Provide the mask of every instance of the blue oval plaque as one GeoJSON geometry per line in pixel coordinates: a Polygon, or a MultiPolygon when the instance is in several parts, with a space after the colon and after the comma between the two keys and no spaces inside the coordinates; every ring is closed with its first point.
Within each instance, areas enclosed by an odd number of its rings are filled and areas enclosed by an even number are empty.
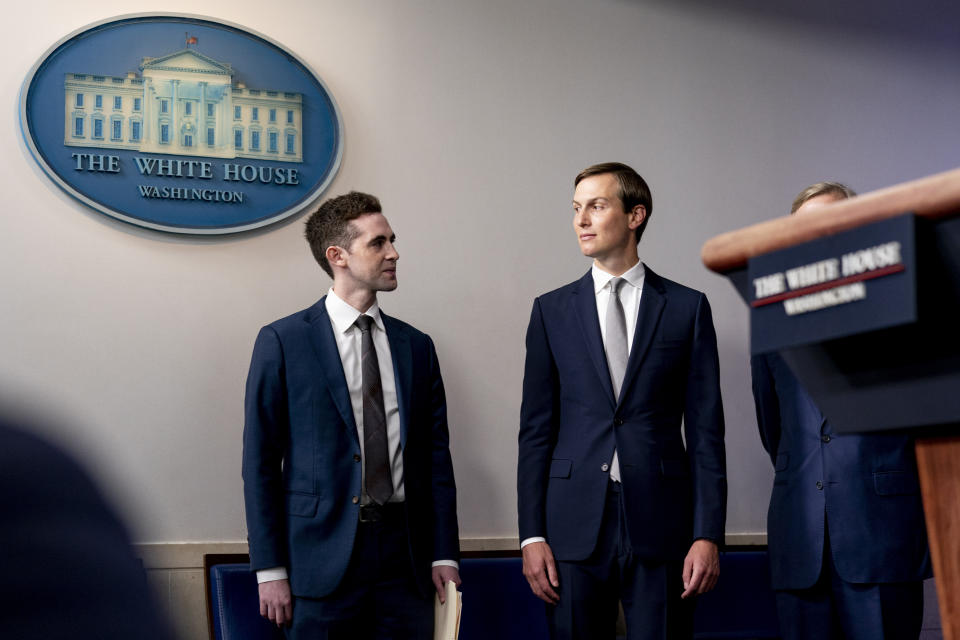
{"type": "Polygon", "coordinates": [[[321,195],[338,170],[342,152],[342,122],[335,101],[319,77],[296,56],[268,38],[237,26],[208,18],[153,14],[125,16],[82,28],[53,46],[33,67],[21,91],[21,126],[32,155],[54,182],[83,203],[119,220],[156,230],[189,234],[227,234],[258,228],[300,213],[321,195]]]}

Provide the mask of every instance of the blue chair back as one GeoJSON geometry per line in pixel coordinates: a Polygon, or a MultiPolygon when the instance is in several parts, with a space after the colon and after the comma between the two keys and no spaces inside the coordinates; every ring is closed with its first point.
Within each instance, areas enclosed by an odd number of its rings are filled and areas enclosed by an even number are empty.
{"type": "Polygon", "coordinates": [[[549,640],[545,609],[545,604],[533,595],[522,573],[522,560],[518,558],[466,558],[461,561],[463,604],[460,640],[549,640]]]}
{"type": "MultiPolygon", "coordinates": [[[[522,559],[515,558],[466,558],[461,561],[463,605],[460,640],[549,640],[544,603],[533,595],[522,573],[522,559]]],[[[769,582],[769,565],[766,551],[737,551],[721,553],[721,578],[715,590],[699,598],[694,619],[695,640],[772,639],[779,637],[773,592],[769,582]]],[[[210,567],[211,613],[215,640],[279,640],[284,634],[260,615],[256,577],[249,570],[249,564],[217,564],[210,567]]]]}
{"type": "Polygon", "coordinates": [[[780,637],[775,605],[774,593],[771,587],[768,555],[766,551],[747,551],[735,550],[720,553],[720,578],[714,590],[699,597],[694,616],[694,636],[696,640],[747,640],[772,639],[780,637]]]}
{"type": "Polygon", "coordinates": [[[211,613],[215,640],[278,640],[284,637],[283,632],[266,619],[259,615],[259,598],[256,577],[250,570],[248,564],[221,564],[210,567],[209,581],[211,593],[211,613]]]}

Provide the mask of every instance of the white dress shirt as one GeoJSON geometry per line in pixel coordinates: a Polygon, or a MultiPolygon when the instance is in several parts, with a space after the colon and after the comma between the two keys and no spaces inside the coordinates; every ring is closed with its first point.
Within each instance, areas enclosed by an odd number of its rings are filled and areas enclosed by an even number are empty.
{"type": "MultiPolygon", "coordinates": [[[[388,451],[394,493],[388,502],[402,502],[404,498],[402,455],[400,444],[400,423],[397,391],[391,350],[384,327],[377,302],[364,312],[360,312],[341,299],[331,288],[327,296],[325,304],[332,326],[349,392],[351,405],[361,448],[362,472],[362,487],[365,487],[366,458],[364,450],[362,379],[362,332],[355,323],[358,317],[365,314],[373,319],[371,331],[379,365],[386,421],[388,451]]],[[[364,489],[361,499],[362,504],[368,504],[370,500],[364,489]]]]}
{"type": "MultiPolygon", "coordinates": [[[[377,302],[364,312],[359,311],[340,298],[331,287],[324,302],[332,327],[347,385],[361,449],[361,487],[365,487],[365,473],[366,457],[364,451],[362,381],[362,332],[355,323],[358,317],[365,314],[373,319],[371,331],[379,365],[386,421],[388,452],[394,491],[389,502],[403,502],[405,497],[402,452],[400,445],[400,422],[397,389],[391,350],[377,302]]],[[[288,574],[284,566],[257,571],[258,583],[287,578],[288,574]]],[[[434,561],[432,566],[444,565],[458,567],[458,563],[451,560],[434,561]]],[[[361,499],[362,504],[368,504],[370,500],[364,488],[361,499]]]]}
{"type": "MultiPolygon", "coordinates": [[[[636,265],[621,275],[625,282],[619,289],[619,298],[624,311],[627,336],[627,353],[629,357],[636,328],[640,300],[645,274],[643,263],[639,261],[636,265]]],[[[607,341],[605,320],[611,294],[610,283],[614,276],[602,270],[595,263],[592,270],[598,315],[602,339],[605,350],[607,341]]],[[[610,466],[610,476],[614,481],[620,482],[620,469],[618,455],[615,449],[610,466]]]]}
{"type": "MultiPolygon", "coordinates": [[[[627,352],[629,357],[636,328],[639,307],[645,276],[644,264],[638,260],[637,264],[619,276],[625,280],[619,291],[620,302],[624,310],[625,322],[627,333],[627,352]]],[[[610,288],[610,282],[615,276],[601,269],[594,263],[591,270],[594,286],[601,338],[606,349],[606,315],[611,293],[610,288]]],[[[610,476],[614,481],[620,482],[620,469],[618,455],[615,449],[610,466],[610,476]]],[[[544,537],[533,537],[522,540],[521,549],[529,543],[546,541],[544,537]]]]}

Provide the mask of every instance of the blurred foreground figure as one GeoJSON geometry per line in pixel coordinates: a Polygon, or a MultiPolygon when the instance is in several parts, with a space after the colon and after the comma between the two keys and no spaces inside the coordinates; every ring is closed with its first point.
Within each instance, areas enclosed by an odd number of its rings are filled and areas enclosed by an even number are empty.
{"type": "Polygon", "coordinates": [[[0,638],[15,640],[168,640],[172,637],[149,591],[141,564],[133,555],[126,529],[84,471],[70,456],[39,437],[22,430],[9,419],[0,417],[0,606],[0,638]]]}
{"type": "MultiPolygon", "coordinates": [[[[768,543],[781,632],[783,640],[917,640],[922,627],[923,579],[932,576],[912,440],[900,434],[837,434],[778,353],[766,353],[751,358],[754,396],[761,439],[776,469],[768,517],[768,543]]],[[[812,185],[797,195],[790,213],[801,215],[856,194],[841,183],[825,182],[812,185]]]]}

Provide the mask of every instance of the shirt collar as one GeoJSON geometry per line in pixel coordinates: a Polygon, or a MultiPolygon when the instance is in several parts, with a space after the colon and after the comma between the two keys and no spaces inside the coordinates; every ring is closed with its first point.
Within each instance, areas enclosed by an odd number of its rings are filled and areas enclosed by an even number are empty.
{"type": "Polygon", "coordinates": [[[361,312],[350,305],[339,297],[331,286],[325,301],[326,309],[336,330],[341,333],[345,333],[353,327],[358,317],[364,314],[373,318],[375,324],[380,330],[384,330],[381,314],[376,300],[366,312],[361,312]]]}
{"type": "MultiPolygon", "coordinates": [[[[638,263],[624,273],[619,276],[631,285],[637,288],[642,288],[644,281],[645,271],[643,263],[638,261],[638,263]]],[[[602,270],[594,264],[591,270],[594,284],[595,294],[599,294],[614,276],[602,270]]]]}

